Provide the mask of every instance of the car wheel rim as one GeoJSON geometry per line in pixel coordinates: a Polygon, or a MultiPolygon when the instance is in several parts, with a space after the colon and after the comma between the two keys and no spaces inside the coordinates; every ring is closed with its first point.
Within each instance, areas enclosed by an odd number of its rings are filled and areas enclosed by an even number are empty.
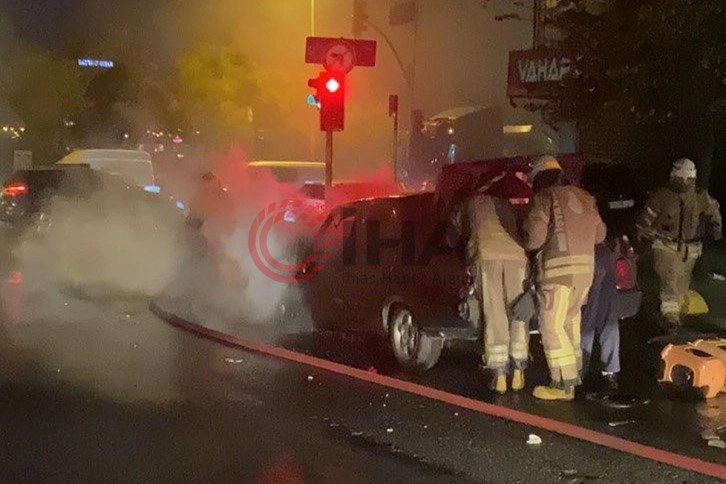
{"type": "Polygon", "coordinates": [[[410,312],[405,311],[396,318],[396,322],[393,329],[394,347],[399,356],[409,361],[414,356],[418,342],[419,333],[412,316],[410,312]]]}

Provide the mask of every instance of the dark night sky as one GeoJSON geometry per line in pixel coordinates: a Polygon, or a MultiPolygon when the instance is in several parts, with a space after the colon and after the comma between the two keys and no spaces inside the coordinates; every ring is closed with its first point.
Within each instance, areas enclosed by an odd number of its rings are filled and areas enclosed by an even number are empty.
{"type": "Polygon", "coordinates": [[[3,12],[8,15],[15,29],[16,34],[26,40],[39,43],[45,46],[53,48],[61,48],[66,47],[65,40],[69,38],[69,34],[84,23],[84,14],[85,0],[3,0],[3,12]]]}

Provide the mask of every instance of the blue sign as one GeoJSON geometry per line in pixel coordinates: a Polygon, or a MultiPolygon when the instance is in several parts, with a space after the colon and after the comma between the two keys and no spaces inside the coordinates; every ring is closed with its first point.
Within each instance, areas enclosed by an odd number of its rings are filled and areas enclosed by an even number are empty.
{"type": "Polygon", "coordinates": [[[88,59],[78,59],[78,65],[81,67],[93,67],[97,68],[110,69],[114,67],[113,61],[104,60],[88,59]]]}
{"type": "Polygon", "coordinates": [[[307,104],[310,106],[320,109],[320,103],[318,102],[317,101],[314,95],[310,94],[307,98],[307,104]]]}

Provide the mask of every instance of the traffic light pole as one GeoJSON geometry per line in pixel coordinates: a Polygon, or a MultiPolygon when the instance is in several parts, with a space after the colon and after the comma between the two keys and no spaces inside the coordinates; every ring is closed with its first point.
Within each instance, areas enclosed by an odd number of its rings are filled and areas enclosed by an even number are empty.
{"type": "Polygon", "coordinates": [[[392,114],[393,120],[393,158],[394,180],[398,182],[398,133],[399,129],[398,116],[398,112],[392,114]]]}
{"type": "Polygon", "coordinates": [[[331,188],[333,180],[333,131],[329,130],[326,133],[325,163],[325,184],[326,188],[331,188]]]}

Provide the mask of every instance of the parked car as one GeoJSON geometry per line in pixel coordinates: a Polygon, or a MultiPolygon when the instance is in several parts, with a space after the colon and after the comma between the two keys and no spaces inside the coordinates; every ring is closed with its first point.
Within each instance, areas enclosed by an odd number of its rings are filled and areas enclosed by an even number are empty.
{"type": "MultiPolygon", "coordinates": [[[[404,369],[422,371],[430,369],[437,363],[443,349],[459,342],[476,342],[482,339],[482,329],[477,312],[471,305],[475,300],[476,280],[467,270],[460,249],[449,249],[444,242],[449,225],[448,220],[458,203],[504,171],[516,174],[528,172],[530,158],[520,157],[450,165],[443,169],[435,192],[367,199],[343,205],[332,210],[320,229],[317,241],[298,277],[318,330],[357,331],[386,337],[397,360],[404,369]],[[330,248],[323,258],[323,248],[330,248]]],[[[578,156],[559,156],[568,182],[580,184],[583,167],[578,156]]],[[[625,271],[622,275],[624,290],[638,292],[632,285],[633,276],[625,271]]],[[[638,307],[629,309],[634,315],[638,307]]]]}
{"type": "Polygon", "coordinates": [[[123,207],[124,211],[159,209],[160,217],[171,215],[175,216],[182,213],[168,205],[165,200],[130,183],[125,178],[92,169],[87,164],[70,164],[47,167],[18,170],[4,182],[0,199],[0,225],[9,235],[17,235],[29,229],[40,231],[51,224],[51,205],[56,202],[85,204],[99,210],[110,208],[117,212],[123,207]],[[110,202],[106,208],[102,205],[104,200],[110,202]]]}
{"type": "Polygon", "coordinates": [[[150,154],[144,151],[115,149],[80,149],[72,152],[56,163],[60,165],[88,165],[93,169],[121,177],[128,183],[131,183],[152,193],[159,193],[160,189],[156,182],[155,172],[150,154]]]}

